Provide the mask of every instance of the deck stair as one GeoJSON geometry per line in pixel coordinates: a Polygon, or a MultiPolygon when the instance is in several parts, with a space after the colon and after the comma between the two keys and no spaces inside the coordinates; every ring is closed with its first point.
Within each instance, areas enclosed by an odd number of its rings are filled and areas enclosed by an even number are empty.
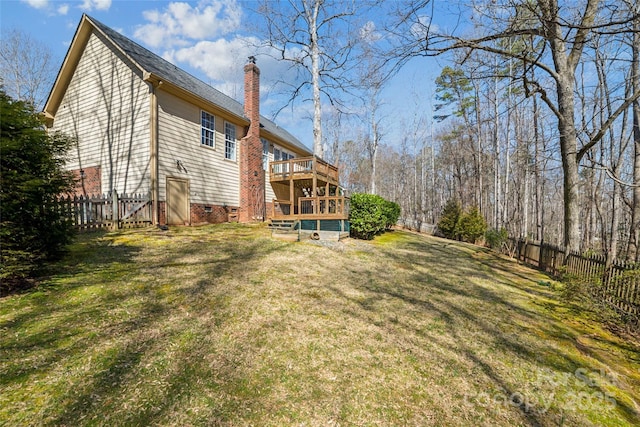
{"type": "Polygon", "coordinates": [[[268,225],[271,230],[273,237],[277,237],[282,238],[288,240],[299,240],[300,226],[300,221],[295,219],[272,219],[268,225]]]}
{"type": "Polygon", "coordinates": [[[293,219],[272,219],[269,224],[269,228],[274,231],[294,231],[299,229],[300,221],[293,219]]]}

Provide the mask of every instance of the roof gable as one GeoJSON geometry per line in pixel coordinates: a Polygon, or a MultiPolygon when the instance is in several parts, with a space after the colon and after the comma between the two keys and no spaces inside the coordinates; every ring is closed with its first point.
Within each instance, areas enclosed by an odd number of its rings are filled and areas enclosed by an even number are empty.
{"type": "MultiPolygon", "coordinates": [[[[248,121],[241,103],[219,91],[114,30],[91,17],[83,13],[80,23],[45,106],[44,111],[47,118],[53,120],[92,31],[100,31],[111,43],[146,75],[151,76],[171,84],[206,102],[211,104],[246,122],[248,121]]],[[[261,128],[275,137],[310,155],[309,149],[291,134],[263,116],[260,116],[261,128]]]]}

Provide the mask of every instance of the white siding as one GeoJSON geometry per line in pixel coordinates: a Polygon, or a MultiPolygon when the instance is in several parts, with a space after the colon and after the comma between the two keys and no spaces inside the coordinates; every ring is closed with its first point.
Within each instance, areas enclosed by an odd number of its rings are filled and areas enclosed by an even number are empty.
{"type": "MultiPolygon", "coordinates": [[[[194,105],[162,90],[158,90],[159,120],[158,130],[159,146],[159,176],[160,200],[166,200],[165,182],[167,177],[187,178],[190,182],[190,202],[194,203],[239,206],[239,162],[225,159],[225,139],[224,118],[215,115],[216,140],[215,149],[201,144],[201,109],[194,105]]],[[[237,125],[236,136],[242,135],[242,128],[237,125]]]]}
{"type": "Polygon", "coordinates": [[[147,84],[126,64],[121,56],[107,47],[98,36],[93,33],[90,37],[54,120],[53,131],[61,131],[70,136],[77,138],[78,146],[73,149],[72,157],[66,166],[70,169],[77,169],[100,166],[102,171],[101,183],[103,192],[116,190],[120,193],[145,193],[149,191],[150,176],[149,165],[149,90],[147,84]]]}
{"type": "MultiPolygon", "coordinates": [[[[269,171],[270,171],[269,163],[273,161],[274,158],[273,153],[273,149],[271,148],[273,144],[269,141],[268,163],[265,172],[265,201],[270,204],[276,197],[270,182],[270,175],[269,171]]],[[[267,212],[267,215],[270,215],[270,212],[267,212]]]]}

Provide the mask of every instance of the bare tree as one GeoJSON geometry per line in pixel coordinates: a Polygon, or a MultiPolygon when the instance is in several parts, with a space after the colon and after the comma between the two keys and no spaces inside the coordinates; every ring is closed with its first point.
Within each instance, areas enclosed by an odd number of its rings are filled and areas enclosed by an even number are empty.
{"type": "MultiPolygon", "coordinates": [[[[627,258],[639,262],[640,260],[640,101],[637,96],[632,104],[634,152],[633,163],[633,194],[631,224],[629,243],[628,247],[627,258]]],[[[632,50],[631,81],[632,90],[636,93],[640,93],[640,6],[634,2],[629,2],[630,8],[636,16],[633,23],[633,33],[631,46],[632,50]]]]}
{"type": "Polygon", "coordinates": [[[382,119],[380,116],[380,111],[383,104],[381,97],[381,92],[386,81],[386,77],[376,65],[376,59],[373,55],[368,43],[364,42],[365,48],[360,56],[359,77],[357,85],[362,94],[361,97],[364,103],[364,111],[367,111],[368,134],[364,139],[365,148],[369,156],[371,171],[369,190],[370,194],[376,194],[377,165],[378,151],[383,134],[382,129],[382,119]]]}
{"type": "Polygon", "coordinates": [[[0,82],[4,87],[6,92],[14,98],[31,103],[37,111],[42,108],[52,86],[57,72],[57,64],[49,46],[33,38],[28,34],[18,29],[2,30],[2,36],[0,42],[0,82]]]}
{"type": "Polygon", "coordinates": [[[300,79],[294,82],[280,82],[289,88],[290,94],[289,105],[300,97],[305,98],[307,89],[311,88],[311,98],[314,107],[313,118],[314,154],[320,157],[324,155],[322,132],[322,94],[336,107],[341,107],[340,94],[350,87],[348,72],[356,37],[352,37],[351,22],[357,15],[358,8],[363,7],[364,3],[352,1],[302,0],[264,0],[257,9],[265,23],[266,46],[275,58],[288,62],[298,71],[300,79]]]}
{"type": "Polygon", "coordinates": [[[483,10],[500,7],[508,19],[501,21],[491,19],[484,35],[473,37],[465,37],[433,31],[422,8],[428,7],[429,1],[418,0],[391,30],[403,44],[397,47],[397,63],[401,64],[413,56],[434,56],[453,51],[471,52],[481,50],[503,58],[512,58],[523,63],[520,76],[513,76],[521,82],[528,96],[538,95],[553,113],[556,119],[563,173],[564,209],[564,244],[568,251],[577,250],[580,239],[580,213],[579,166],[586,153],[599,142],[621,113],[640,97],[640,90],[636,89],[629,97],[616,104],[612,112],[595,132],[589,134],[586,142],[579,147],[575,120],[576,106],[575,92],[576,82],[576,69],[582,58],[588,39],[603,33],[631,33],[630,23],[637,19],[637,15],[619,15],[613,1],[587,0],[578,4],[553,0],[542,0],[535,2],[494,1],[489,5],[477,9],[479,19],[483,19],[483,10]],[[509,43],[496,43],[507,41],[512,37],[526,37],[543,44],[543,48],[537,56],[526,50],[513,51],[507,47],[509,43]],[[548,77],[548,81],[533,78],[532,69],[540,71],[548,77]],[[400,36],[404,27],[404,34],[421,35],[417,37],[400,36]],[[416,26],[421,26],[422,31],[416,31],[416,26]]]}

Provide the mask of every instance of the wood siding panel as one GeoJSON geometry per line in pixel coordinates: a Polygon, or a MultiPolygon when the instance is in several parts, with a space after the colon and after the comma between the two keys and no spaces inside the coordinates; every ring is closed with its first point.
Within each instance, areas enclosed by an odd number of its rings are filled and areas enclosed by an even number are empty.
{"type": "MultiPolygon", "coordinates": [[[[274,190],[270,181],[270,177],[269,168],[267,164],[267,168],[265,172],[265,201],[270,204],[276,197],[274,190]]],[[[272,144],[271,142],[270,144],[268,156],[268,163],[274,160],[272,144]]]]}
{"type": "MultiPolygon", "coordinates": [[[[159,120],[158,130],[159,146],[159,183],[166,182],[167,177],[190,179],[190,198],[192,203],[239,206],[239,170],[237,162],[224,159],[225,147],[224,118],[215,115],[215,124],[216,132],[214,149],[201,144],[201,109],[196,106],[162,90],[158,90],[159,120]]],[[[166,189],[160,186],[160,200],[166,200],[166,189]]],[[[241,126],[237,126],[236,135],[238,140],[244,132],[241,126]]]]}
{"type": "Polygon", "coordinates": [[[68,87],[54,121],[52,131],[60,131],[77,139],[78,143],[73,149],[67,167],[71,169],[80,169],[101,166],[102,193],[115,190],[121,193],[148,193],[150,184],[149,157],[149,86],[143,81],[139,71],[129,66],[125,58],[108,47],[100,36],[93,33],[90,38],[68,87]]]}

